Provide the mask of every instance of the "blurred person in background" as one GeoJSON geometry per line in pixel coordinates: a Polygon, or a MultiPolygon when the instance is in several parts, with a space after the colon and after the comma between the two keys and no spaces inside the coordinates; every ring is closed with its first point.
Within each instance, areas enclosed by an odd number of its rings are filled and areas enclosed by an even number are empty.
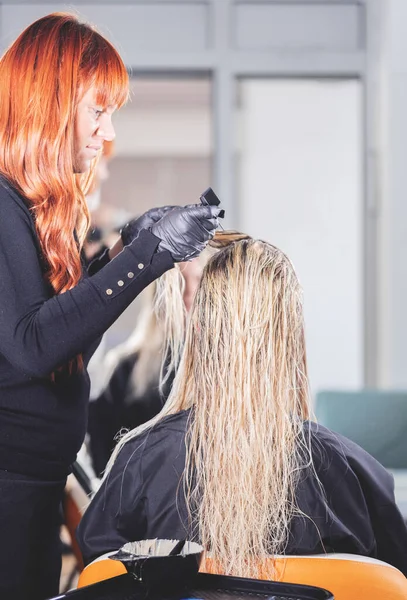
{"type": "Polygon", "coordinates": [[[115,145],[114,141],[105,141],[103,145],[102,153],[96,165],[95,176],[93,183],[86,195],[86,201],[89,211],[91,221],[84,244],[84,252],[87,259],[92,260],[97,254],[110,247],[115,243],[120,232],[124,224],[129,220],[130,216],[127,210],[121,207],[114,206],[101,202],[101,195],[103,186],[110,176],[109,164],[115,155],[115,145]]]}
{"type": "Polygon", "coordinates": [[[170,395],[162,411],[147,423],[126,434],[118,444],[108,465],[102,485],[90,504],[78,528],[77,537],[86,563],[131,541],[154,538],[199,540],[213,560],[206,563],[206,569],[234,576],[273,578],[273,561],[267,558],[280,554],[350,553],[378,558],[407,573],[407,528],[395,503],[393,477],[372,457],[351,441],[311,421],[310,399],[304,329],[302,291],[290,260],[277,248],[263,241],[251,239],[236,241],[221,232],[218,236],[223,249],[206,264],[191,311],[183,353],[170,395]]]}
{"type": "MultiPolygon", "coordinates": [[[[101,193],[103,184],[110,177],[109,164],[115,153],[115,144],[113,140],[106,140],[103,145],[102,153],[97,163],[94,181],[86,196],[86,201],[90,214],[91,223],[83,247],[86,258],[90,263],[114,244],[126,219],[124,215],[128,211],[101,203],[101,193]]],[[[89,361],[88,372],[90,379],[90,400],[96,399],[102,391],[105,380],[103,369],[103,361],[107,350],[106,341],[106,336],[103,336],[101,342],[89,361]]]]}
{"type": "Polygon", "coordinates": [[[41,18],[26,28],[0,59],[0,533],[0,598],[42,600],[58,593],[60,565],[59,507],[66,479],[86,431],[89,384],[87,365],[102,335],[143,289],[177,262],[188,260],[199,254],[216,229],[219,209],[195,205],[174,209],[155,209],[128,223],[114,246],[87,265],[82,251],[89,224],[89,214],[85,199],[103,143],[115,138],[112,115],[128,99],[129,83],[126,67],[114,47],[90,26],[80,22],[75,15],[58,13],[41,18]]]}
{"type": "MultiPolygon", "coordinates": [[[[105,219],[99,218],[99,212],[101,208],[101,192],[103,184],[109,177],[109,163],[114,155],[114,140],[106,140],[103,144],[102,153],[96,165],[94,180],[86,195],[86,201],[90,215],[91,221],[84,244],[84,252],[87,259],[91,260],[95,255],[106,247],[110,247],[112,244],[106,242],[104,232],[105,219]]],[[[111,224],[114,220],[114,215],[109,215],[107,221],[108,228],[109,232],[115,228],[111,224]]]]}
{"type": "MultiPolygon", "coordinates": [[[[109,352],[100,367],[102,373],[110,373],[106,385],[99,396],[90,403],[88,427],[90,438],[89,446],[94,469],[97,475],[101,477],[115,445],[115,438],[124,429],[132,429],[144,423],[155,416],[162,408],[169,394],[177,365],[168,356],[171,350],[166,343],[165,309],[168,299],[161,299],[162,311],[156,310],[157,296],[166,284],[155,282],[140,294],[141,305],[135,329],[127,341],[109,352]]],[[[174,277],[174,270],[163,277],[175,279],[172,285],[179,286],[182,295],[183,305],[176,308],[183,320],[190,309],[202,272],[204,259],[203,255],[193,260],[179,265],[179,276],[174,277]]],[[[183,339],[184,326],[181,321],[179,327],[183,339]]]]}
{"type": "MultiPolygon", "coordinates": [[[[86,195],[86,202],[89,210],[91,222],[84,243],[83,249],[86,259],[90,262],[112,245],[108,239],[104,239],[104,232],[98,221],[97,215],[100,208],[101,189],[103,182],[107,180],[109,176],[109,170],[108,165],[114,154],[114,140],[104,140],[102,152],[97,164],[94,180],[91,187],[86,195]]],[[[90,399],[92,399],[100,393],[103,384],[102,363],[106,350],[105,336],[103,336],[98,347],[92,356],[88,364],[88,372],[90,380],[90,399]]],[[[111,220],[109,225],[111,228],[111,220]]]]}

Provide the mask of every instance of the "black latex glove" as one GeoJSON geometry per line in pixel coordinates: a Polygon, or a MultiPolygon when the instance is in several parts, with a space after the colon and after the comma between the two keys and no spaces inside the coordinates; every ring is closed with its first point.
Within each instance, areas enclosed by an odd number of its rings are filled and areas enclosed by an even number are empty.
{"type": "Polygon", "coordinates": [[[161,241],[158,247],[158,251],[168,250],[170,253],[174,262],[182,262],[193,258],[199,255],[205,247],[208,241],[212,239],[219,224],[217,218],[222,211],[216,206],[205,206],[196,204],[183,207],[177,207],[165,214],[163,218],[152,226],[150,230],[154,235],[161,239],[161,241]]]}
{"type": "Polygon", "coordinates": [[[133,219],[124,226],[121,231],[121,236],[124,247],[125,246],[131,243],[136,238],[137,238],[141,229],[149,229],[169,211],[176,207],[174,206],[164,206],[162,207],[154,208],[148,211],[139,217],[133,219]]]}

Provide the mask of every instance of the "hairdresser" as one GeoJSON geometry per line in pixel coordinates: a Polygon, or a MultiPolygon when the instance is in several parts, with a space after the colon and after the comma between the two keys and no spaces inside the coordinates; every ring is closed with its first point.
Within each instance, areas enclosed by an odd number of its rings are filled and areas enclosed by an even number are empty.
{"type": "Polygon", "coordinates": [[[155,209],[124,227],[121,238],[113,248],[96,258],[86,270],[82,249],[89,221],[85,198],[104,142],[114,138],[113,113],[126,101],[128,94],[128,74],[121,58],[111,44],[92,28],[71,15],[59,13],[41,18],[26,29],[0,59],[0,539],[0,598],[18,600],[43,600],[58,593],[60,566],[58,509],[66,478],[85,434],[89,391],[87,364],[103,333],[145,287],[179,261],[185,261],[199,254],[216,230],[219,208],[191,205],[185,208],[155,209]]]}

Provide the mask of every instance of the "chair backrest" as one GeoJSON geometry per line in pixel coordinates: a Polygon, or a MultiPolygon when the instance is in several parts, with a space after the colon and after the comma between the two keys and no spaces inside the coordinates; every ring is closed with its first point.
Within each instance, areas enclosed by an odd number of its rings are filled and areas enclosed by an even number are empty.
{"type": "Polygon", "coordinates": [[[360,390],[362,391],[321,391],[316,395],[315,413],[319,423],[345,436],[358,444],[378,460],[385,468],[402,469],[407,469],[407,391],[360,390]]]}
{"type": "MultiPolygon", "coordinates": [[[[272,579],[282,582],[316,586],[329,590],[334,596],[335,600],[407,600],[407,579],[398,569],[381,561],[366,557],[348,554],[327,554],[325,555],[303,556],[280,556],[266,561],[259,574],[259,578],[267,580],[272,579]]],[[[216,567],[216,561],[207,558],[201,570],[211,573],[219,573],[216,567]]]]}
{"type": "Polygon", "coordinates": [[[64,523],[69,533],[71,540],[71,545],[77,564],[77,569],[80,573],[84,566],[81,552],[77,542],[75,533],[84,512],[90,502],[90,498],[72,473],[68,478],[63,497],[62,503],[64,523]]]}
{"type": "MultiPolygon", "coordinates": [[[[266,562],[260,573],[260,578],[266,580],[273,578],[280,582],[310,585],[330,590],[334,595],[335,600],[407,600],[407,578],[397,569],[381,561],[365,557],[346,554],[328,554],[311,556],[280,556],[266,562]]],[[[78,587],[82,587],[126,573],[125,567],[120,562],[108,559],[110,553],[97,559],[86,567],[80,576],[78,587]]],[[[217,569],[216,560],[206,558],[201,568],[201,572],[217,574],[223,574],[217,569]]]]}
{"type": "Polygon", "coordinates": [[[125,566],[120,562],[116,560],[112,560],[108,557],[116,552],[110,552],[99,557],[85,567],[83,571],[80,573],[77,587],[80,588],[124,574],[127,572],[125,566]]]}

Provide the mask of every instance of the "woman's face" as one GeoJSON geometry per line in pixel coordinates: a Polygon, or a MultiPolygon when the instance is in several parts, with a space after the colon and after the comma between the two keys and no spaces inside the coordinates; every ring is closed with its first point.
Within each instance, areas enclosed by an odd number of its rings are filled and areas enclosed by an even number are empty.
{"type": "Polygon", "coordinates": [[[75,173],[84,173],[89,170],[92,161],[102,149],[104,141],[112,141],[115,137],[115,133],[112,121],[112,116],[116,108],[115,106],[110,106],[104,107],[97,104],[96,99],[96,90],[92,86],[84,95],[80,101],[77,108],[75,124],[74,154],[73,161],[75,173]]]}

